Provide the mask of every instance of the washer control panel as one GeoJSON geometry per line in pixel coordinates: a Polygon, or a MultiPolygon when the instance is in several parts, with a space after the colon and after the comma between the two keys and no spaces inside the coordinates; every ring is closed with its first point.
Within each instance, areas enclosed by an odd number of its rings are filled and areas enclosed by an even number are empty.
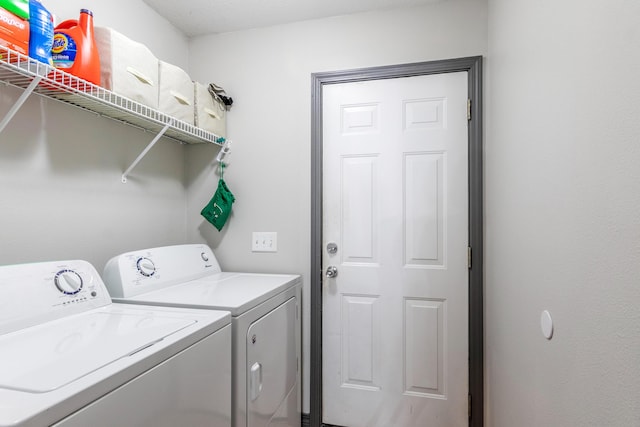
{"type": "Polygon", "coordinates": [[[82,261],[69,261],[71,262],[58,263],[52,264],[53,269],[45,273],[42,279],[48,286],[52,295],[51,300],[51,306],[56,307],[65,307],[73,305],[80,305],[98,300],[100,302],[110,302],[110,298],[103,283],[95,269],[89,264],[82,261]]]}
{"type": "Polygon", "coordinates": [[[0,333],[17,328],[29,326],[38,322],[52,320],[65,316],[89,310],[111,304],[111,299],[102,280],[96,270],[90,263],[80,260],[68,261],[44,262],[4,266],[0,266],[0,291],[4,297],[0,301],[0,333]]]}

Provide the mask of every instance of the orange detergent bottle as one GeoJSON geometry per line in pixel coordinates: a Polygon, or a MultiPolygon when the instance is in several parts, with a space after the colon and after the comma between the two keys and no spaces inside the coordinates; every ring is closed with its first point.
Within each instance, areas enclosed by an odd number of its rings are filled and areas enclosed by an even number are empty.
{"type": "Polygon", "coordinates": [[[98,51],[94,37],[93,18],[93,13],[86,9],[81,9],[79,19],[77,20],[68,20],[64,21],[55,27],[52,51],[52,60],[54,66],[89,82],[100,85],[100,63],[98,51]]]}

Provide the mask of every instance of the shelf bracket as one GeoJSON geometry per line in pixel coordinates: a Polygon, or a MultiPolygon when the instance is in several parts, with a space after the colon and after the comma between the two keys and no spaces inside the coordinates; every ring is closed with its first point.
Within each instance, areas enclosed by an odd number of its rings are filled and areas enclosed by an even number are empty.
{"type": "Polygon", "coordinates": [[[127,183],[127,177],[129,174],[137,165],[144,157],[150,150],[173,124],[174,120],[170,120],[163,128],[147,146],[134,161],[126,170],[122,175],[122,183],[127,183]]]}
{"type": "Polygon", "coordinates": [[[38,85],[42,79],[42,76],[36,76],[31,82],[18,99],[0,123],[0,134],[6,126],[38,85]]]}

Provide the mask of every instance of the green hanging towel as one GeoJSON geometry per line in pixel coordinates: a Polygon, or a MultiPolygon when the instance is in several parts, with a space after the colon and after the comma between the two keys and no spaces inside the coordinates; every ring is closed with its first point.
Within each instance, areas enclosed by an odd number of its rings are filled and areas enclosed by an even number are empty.
{"type": "Polygon", "coordinates": [[[207,220],[219,231],[221,231],[231,212],[233,202],[235,201],[235,198],[227,186],[223,178],[221,177],[218,182],[218,186],[216,191],[209,203],[202,209],[201,214],[207,220]]]}

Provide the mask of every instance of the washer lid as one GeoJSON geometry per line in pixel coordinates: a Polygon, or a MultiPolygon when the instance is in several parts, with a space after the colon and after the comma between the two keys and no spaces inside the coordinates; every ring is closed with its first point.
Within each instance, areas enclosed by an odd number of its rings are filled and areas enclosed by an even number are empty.
{"type": "Polygon", "coordinates": [[[185,307],[223,310],[231,312],[231,316],[238,316],[264,302],[270,298],[300,283],[301,279],[299,275],[261,274],[225,272],[213,274],[203,278],[190,281],[125,299],[113,299],[117,301],[123,301],[144,304],[165,305],[185,307]]]}
{"type": "Polygon", "coordinates": [[[195,323],[195,320],[159,316],[151,313],[119,313],[96,312],[69,317],[0,336],[0,388],[36,393],[41,393],[57,389],[107,365],[117,360],[133,354],[158,342],[170,335],[195,323]]]}

